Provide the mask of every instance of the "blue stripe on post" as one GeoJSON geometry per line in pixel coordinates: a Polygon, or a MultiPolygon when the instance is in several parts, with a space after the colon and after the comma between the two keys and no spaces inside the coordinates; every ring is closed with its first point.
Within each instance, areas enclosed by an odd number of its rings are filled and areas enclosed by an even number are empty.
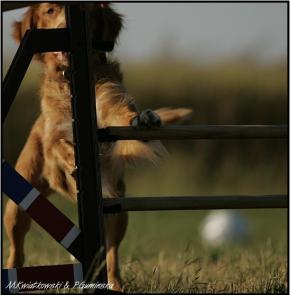
{"type": "Polygon", "coordinates": [[[80,229],[76,226],[60,211],[46,199],[40,196],[40,192],[30,184],[6,162],[2,160],[2,187],[3,192],[24,210],[43,228],[57,241],[63,246],[79,260],[83,259],[79,245],[81,242],[80,229]]]}
{"type": "Polygon", "coordinates": [[[2,188],[3,192],[9,196],[12,200],[18,204],[20,203],[33,188],[34,187],[30,184],[18,173],[6,162],[4,161],[2,164],[2,188]]]}
{"type": "Polygon", "coordinates": [[[2,270],[4,269],[2,269],[1,284],[1,288],[2,294],[5,294],[9,293],[9,288],[7,288],[9,282],[8,281],[8,273],[7,269],[2,270]]]}

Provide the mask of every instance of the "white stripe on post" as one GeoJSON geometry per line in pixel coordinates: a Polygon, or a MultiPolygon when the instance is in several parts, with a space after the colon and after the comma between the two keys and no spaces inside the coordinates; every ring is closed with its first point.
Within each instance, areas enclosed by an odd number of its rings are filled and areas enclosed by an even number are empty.
{"type": "Polygon", "coordinates": [[[20,206],[23,210],[27,210],[35,200],[40,194],[40,192],[35,188],[33,188],[25,197],[21,202],[19,205],[20,205],[20,206]]]}
{"type": "MultiPolygon", "coordinates": [[[[6,270],[8,271],[8,284],[10,284],[11,283],[13,287],[13,284],[17,285],[18,281],[17,276],[17,269],[15,268],[10,269],[6,270]]],[[[19,288],[15,287],[16,288],[11,287],[13,288],[9,288],[9,293],[17,293],[19,292],[19,288]]]]}
{"type": "Polygon", "coordinates": [[[74,264],[73,267],[74,276],[74,280],[75,282],[79,281],[77,282],[82,282],[83,280],[83,273],[82,266],[79,262],[78,264],[74,264]]]}
{"type": "Polygon", "coordinates": [[[81,232],[79,228],[78,227],[74,225],[66,235],[60,243],[67,249],[77,237],[80,233],[81,232]]]}

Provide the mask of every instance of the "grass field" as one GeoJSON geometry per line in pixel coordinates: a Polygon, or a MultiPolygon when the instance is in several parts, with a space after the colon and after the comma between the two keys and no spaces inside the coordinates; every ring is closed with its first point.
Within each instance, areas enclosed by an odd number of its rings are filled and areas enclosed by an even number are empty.
{"type": "MultiPolygon", "coordinates": [[[[223,247],[212,249],[202,244],[199,232],[199,223],[206,214],[206,211],[192,212],[187,211],[181,212],[155,212],[129,213],[130,222],[127,233],[120,250],[121,271],[124,283],[124,287],[127,292],[196,292],[217,293],[221,292],[238,293],[242,292],[267,293],[286,293],[288,289],[287,280],[287,240],[286,233],[287,219],[285,210],[279,209],[267,210],[246,210],[241,212],[248,220],[251,226],[251,240],[245,245],[227,245],[223,247]]],[[[43,265],[65,263],[71,263],[68,254],[37,225],[33,224],[32,229],[26,239],[26,248],[27,258],[26,265],[43,265]]],[[[54,198],[54,202],[69,216],[75,220],[74,207],[54,198]]],[[[7,243],[4,237],[4,261],[7,254],[7,243]]]]}
{"type": "MultiPolygon", "coordinates": [[[[248,292],[253,293],[286,293],[288,289],[287,276],[287,212],[283,209],[261,209],[257,210],[238,210],[248,222],[250,227],[250,239],[245,245],[230,244],[217,248],[211,248],[203,244],[199,230],[202,219],[210,212],[206,211],[135,212],[129,213],[129,226],[124,240],[121,245],[120,252],[121,271],[124,283],[125,292],[150,292],[235,293],[248,292]]],[[[224,178],[225,169],[231,169],[233,176],[227,181],[232,182],[234,178],[246,173],[247,163],[243,165],[232,162],[235,168],[228,164],[218,169],[220,177],[214,176],[205,189],[205,182],[190,181],[177,176],[182,167],[178,166],[176,160],[180,163],[187,162],[190,168],[190,158],[180,155],[174,156],[174,147],[172,157],[160,163],[160,167],[152,167],[146,164],[142,170],[129,169],[127,177],[128,194],[141,196],[150,195],[182,194],[210,194],[275,193],[285,193],[286,187],[286,180],[278,174],[274,182],[268,182],[279,169],[272,165],[273,172],[265,170],[263,165],[248,171],[249,175],[239,184],[237,180],[234,187],[220,182],[224,178]],[[161,180],[168,177],[169,181],[161,180]],[[148,180],[150,186],[145,185],[148,180]]],[[[41,265],[65,263],[71,263],[69,255],[35,223],[26,239],[27,265],[41,265]]],[[[50,200],[77,224],[76,206],[54,194],[50,200]]],[[[4,235],[4,261],[7,254],[7,242],[4,235]]]]}
{"type": "MultiPolygon", "coordinates": [[[[255,293],[288,293],[287,226],[287,211],[283,209],[239,210],[248,221],[251,231],[251,237],[245,245],[231,244],[213,249],[203,244],[199,232],[200,224],[209,211],[149,212],[129,213],[129,225],[125,238],[120,247],[120,262],[125,291],[132,292],[255,293]]],[[[231,61],[227,63],[201,67],[184,62],[155,61],[150,64],[125,65],[126,83],[130,92],[136,96],[141,107],[180,106],[192,107],[195,112],[192,120],[187,124],[287,124],[287,90],[286,67],[280,65],[257,66],[254,62],[231,61]]],[[[188,195],[281,194],[287,193],[287,147],[286,140],[243,140],[210,141],[203,140],[182,142],[164,142],[170,154],[155,167],[150,165],[140,166],[136,169],[129,168],[126,175],[127,195],[134,196],[188,195]]],[[[3,154],[7,161],[13,164],[17,158],[39,109],[39,103],[36,97],[39,73],[33,69],[28,74],[7,119],[3,133],[3,154]],[[21,112],[29,106],[29,112],[21,112]]],[[[69,255],[37,225],[33,224],[32,229],[27,236],[25,245],[27,266],[66,263],[71,263],[69,255]]],[[[77,224],[77,219],[75,206],[54,195],[50,200],[77,224]]],[[[8,244],[4,233],[3,246],[3,260],[6,261],[8,244]]]]}

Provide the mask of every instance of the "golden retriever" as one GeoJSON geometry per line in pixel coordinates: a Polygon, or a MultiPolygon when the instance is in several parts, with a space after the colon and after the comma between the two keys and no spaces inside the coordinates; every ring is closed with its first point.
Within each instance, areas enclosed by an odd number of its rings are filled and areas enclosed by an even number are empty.
{"type": "MultiPolygon", "coordinates": [[[[28,181],[40,191],[43,197],[47,197],[53,190],[76,201],[76,183],[73,175],[75,168],[73,143],[70,86],[69,82],[63,74],[69,67],[65,52],[49,52],[42,54],[36,54],[36,59],[41,62],[44,70],[41,86],[41,112],[32,128],[26,143],[18,159],[15,169],[28,181]]],[[[104,55],[96,52],[93,57],[95,64],[103,63],[93,68],[95,83],[97,122],[96,127],[101,128],[109,126],[130,126],[132,123],[150,127],[182,120],[192,112],[187,109],[175,109],[163,108],[153,112],[149,110],[139,112],[133,99],[122,84],[122,74],[118,63],[114,61],[104,61],[104,55]]],[[[125,186],[123,181],[124,167],[125,162],[140,158],[145,158],[153,161],[165,151],[160,141],[120,141],[115,143],[100,144],[100,163],[103,197],[123,197],[125,193],[125,186]]],[[[13,23],[13,36],[19,43],[27,29],[34,28],[66,28],[65,10],[63,5],[54,3],[38,3],[31,6],[24,15],[22,21],[13,23]]],[[[10,242],[9,255],[7,263],[7,268],[20,267],[24,264],[24,238],[30,226],[30,217],[12,201],[8,200],[4,220],[8,237],[10,242]]],[[[127,223],[127,213],[105,216],[105,222],[106,257],[108,276],[108,281],[113,284],[113,290],[121,290],[121,282],[118,267],[118,247],[125,234],[127,223]]],[[[116,41],[122,27],[122,17],[108,4],[95,3],[87,4],[91,17],[93,37],[99,40],[116,41]],[[102,18],[104,25],[99,25],[102,18]]]]}

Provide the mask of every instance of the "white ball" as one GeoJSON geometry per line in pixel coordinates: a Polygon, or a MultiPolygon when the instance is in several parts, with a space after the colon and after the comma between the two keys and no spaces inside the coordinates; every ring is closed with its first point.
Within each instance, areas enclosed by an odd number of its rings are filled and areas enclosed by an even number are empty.
{"type": "Polygon", "coordinates": [[[202,223],[200,229],[202,238],[205,243],[211,246],[219,246],[228,242],[242,243],[248,239],[249,235],[249,227],[247,222],[241,215],[236,212],[232,210],[215,210],[208,214],[202,223]]]}

